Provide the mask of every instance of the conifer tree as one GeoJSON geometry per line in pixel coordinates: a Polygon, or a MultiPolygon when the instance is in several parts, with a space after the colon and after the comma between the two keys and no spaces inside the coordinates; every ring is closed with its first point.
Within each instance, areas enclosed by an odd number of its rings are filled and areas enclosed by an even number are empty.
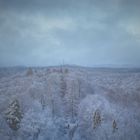
{"type": "Polygon", "coordinates": [[[8,124],[11,129],[16,131],[17,130],[20,128],[20,123],[22,118],[22,114],[20,110],[20,106],[18,100],[14,100],[9,106],[6,111],[5,114],[5,118],[8,124]]]}

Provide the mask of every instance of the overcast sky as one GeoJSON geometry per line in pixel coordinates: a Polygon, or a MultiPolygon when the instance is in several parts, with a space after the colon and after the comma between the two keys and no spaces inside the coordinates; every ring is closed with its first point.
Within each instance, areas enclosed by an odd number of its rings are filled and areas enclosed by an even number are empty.
{"type": "Polygon", "coordinates": [[[64,61],[65,64],[73,64],[86,66],[105,65],[127,66],[127,65],[140,67],[140,0],[0,0],[0,66],[14,66],[18,65],[31,66],[36,66],[59,65],[64,61]]]}

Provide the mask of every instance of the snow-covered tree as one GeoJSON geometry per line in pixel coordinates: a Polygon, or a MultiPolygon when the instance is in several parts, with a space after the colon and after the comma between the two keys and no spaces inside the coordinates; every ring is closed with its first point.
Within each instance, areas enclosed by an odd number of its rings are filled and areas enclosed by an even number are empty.
{"type": "MultiPolygon", "coordinates": [[[[49,109],[42,110],[42,106],[38,101],[34,101],[33,106],[33,108],[30,108],[24,115],[24,117],[21,122],[21,130],[24,137],[25,135],[25,139],[30,139],[30,138],[34,140],[40,139],[39,138],[42,132],[43,133],[44,133],[44,131],[47,133],[48,126],[51,130],[52,120],[51,121],[52,116],[49,114],[51,114],[49,109]]],[[[45,135],[43,134],[44,136],[45,138],[45,135]]]]}
{"type": "Polygon", "coordinates": [[[9,106],[6,111],[5,114],[5,118],[9,126],[12,130],[18,130],[20,128],[20,124],[22,117],[22,113],[20,108],[19,101],[18,100],[14,100],[9,106]]]}
{"type": "Polygon", "coordinates": [[[79,98],[81,98],[81,91],[82,83],[81,79],[78,79],[77,81],[78,85],[76,86],[78,86],[78,90],[79,98]]]}
{"type": "Polygon", "coordinates": [[[29,68],[27,71],[26,75],[29,76],[33,75],[33,71],[32,68],[29,68]]]}
{"type": "Polygon", "coordinates": [[[79,100],[79,95],[77,93],[77,88],[76,83],[73,79],[72,81],[70,81],[68,86],[67,93],[67,94],[64,99],[65,106],[64,107],[65,111],[64,114],[65,112],[65,117],[69,119],[73,122],[75,121],[77,114],[79,101],[78,98],[79,100]]]}
{"type": "Polygon", "coordinates": [[[115,120],[114,119],[112,123],[113,133],[117,131],[115,130],[119,129],[117,128],[117,124],[115,120]]]}
{"type": "Polygon", "coordinates": [[[64,73],[61,77],[61,79],[60,83],[61,81],[60,85],[61,83],[60,87],[61,86],[60,88],[61,92],[60,90],[61,94],[61,97],[64,97],[66,95],[67,89],[67,85],[64,73]]]}
{"type": "Polygon", "coordinates": [[[93,116],[93,127],[94,129],[101,125],[101,119],[102,121],[101,114],[100,110],[97,109],[94,113],[93,116]]]}

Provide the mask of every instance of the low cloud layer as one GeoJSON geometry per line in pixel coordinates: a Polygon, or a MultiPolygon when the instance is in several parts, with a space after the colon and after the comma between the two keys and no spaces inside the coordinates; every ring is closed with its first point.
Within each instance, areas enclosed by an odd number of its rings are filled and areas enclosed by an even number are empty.
{"type": "Polygon", "coordinates": [[[105,0],[101,1],[93,0],[33,0],[1,0],[0,3],[0,66],[13,66],[18,65],[35,66],[58,65],[64,61],[65,64],[74,64],[87,66],[104,65],[112,65],[121,66],[130,65],[139,67],[140,65],[140,17],[140,0],[105,0]]]}

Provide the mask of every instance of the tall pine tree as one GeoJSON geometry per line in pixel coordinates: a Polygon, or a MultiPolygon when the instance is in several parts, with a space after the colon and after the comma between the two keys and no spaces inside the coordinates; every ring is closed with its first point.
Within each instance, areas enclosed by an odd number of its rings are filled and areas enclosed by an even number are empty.
{"type": "Polygon", "coordinates": [[[20,106],[18,100],[14,100],[9,106],[6,111],[5,113],[5,117],[8,124],[11,129],[16,131],[17,130],[20,128],[20,123],[22,118],[22,114],[20,108],[20,106]]]}

